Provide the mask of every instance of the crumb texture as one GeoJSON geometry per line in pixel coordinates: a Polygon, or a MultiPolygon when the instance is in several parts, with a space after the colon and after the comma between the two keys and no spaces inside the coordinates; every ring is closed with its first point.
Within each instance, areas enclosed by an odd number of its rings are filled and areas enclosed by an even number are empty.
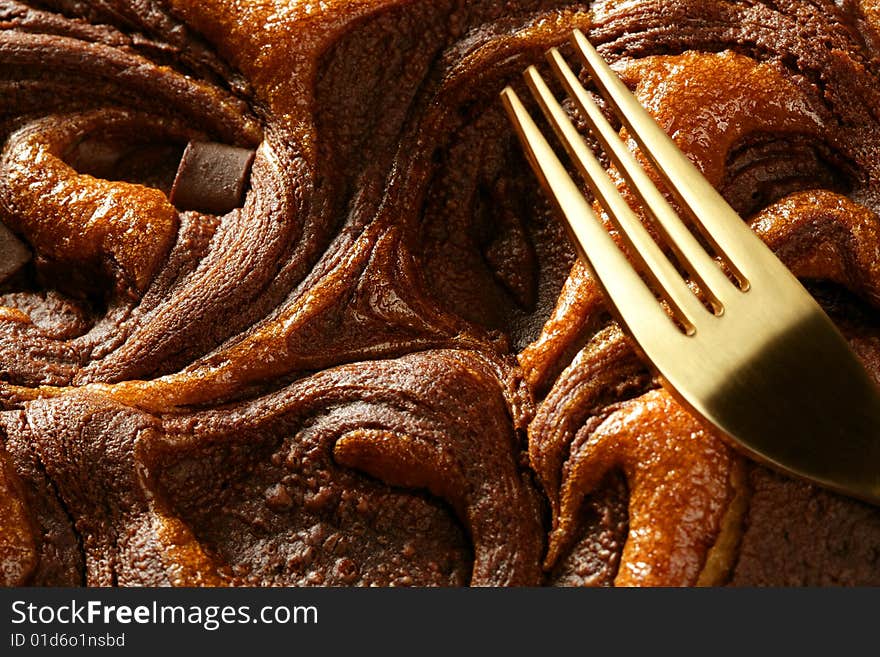
{"type": "Polygon", "coordinates": [[[597,284],[578,261],[509,126],[497,94],[509,83],[527,97],[520,73],[580,27],[670,135],[831,314],[875,378],[880,379],[880,11],[876,2],[655,0],[579,2],[560,0],[252,0],[0,0],[0,254],[9,254],[0,265],[0,585],[432,585],[751,585],[878,584],[880,511],[769,472],[737,454],[661,389],[610,316],[597,284]],[[240,153],[250,174],[240,207],[220,213],[179,209],[169,200],[181,158],[191,142],[220,144],[203,152],[240,153]]]}

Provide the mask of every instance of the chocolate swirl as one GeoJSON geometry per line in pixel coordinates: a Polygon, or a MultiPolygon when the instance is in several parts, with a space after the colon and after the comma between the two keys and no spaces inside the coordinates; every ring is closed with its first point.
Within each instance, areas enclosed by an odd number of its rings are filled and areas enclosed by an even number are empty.
{"type": "Polygon", "coordinates": [[[768,473],[738,456],[659,390],[606,313],[598,289],[575,259],[562,230],[529,173],[497,100],[498,91],[576,26],[587,31],[669,132],[796,273],[809,280],[873,372],[880,374],[876,324],[880,123],[875,8],[819,3],[476,1],[341,1],[321,4],[177,0],[0,2],[0,220],[32,256],[0,282],[0,570],[5,584],[176,585],[458,585],[775,583],[874,581],[880,516],[868,507],[768,473]],[[178,163],[190,141],[209,141],[257,150],[242,206],[222,215],[180,210],[168,200],[178,163]],[[767,517],[778,503],[828,531],[792,546],[767,517]],[[803,567],[767,569],[760,565],[801,553],[803,567]],[[835,538],[848,531],[859,546],[841,551],[835,538]]]}

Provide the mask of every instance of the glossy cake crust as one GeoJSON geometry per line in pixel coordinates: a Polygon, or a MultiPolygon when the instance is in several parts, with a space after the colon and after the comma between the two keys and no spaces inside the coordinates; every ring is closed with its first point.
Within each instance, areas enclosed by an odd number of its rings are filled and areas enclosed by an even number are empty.
{"type": "Polygon", "coordinates": [[[875,378],[880,378],[880,262],[880,22],[873,2],[538,1],[360,0],[332,1],[0,0],[0,219],[28,255],[0,272],[0,581],[8,585],[775,585],[880,583],[880,511],[773,473],[738,455],[661,391],[608,314],[598,288],[579,263],[529,170],[496,96],[576,26],[585,31],[668,132],[829,311],[875,378]],[[257,150],[243,206],[221,216],[177,209],[168,199],[182,152],[194,140],[257,150]]]}

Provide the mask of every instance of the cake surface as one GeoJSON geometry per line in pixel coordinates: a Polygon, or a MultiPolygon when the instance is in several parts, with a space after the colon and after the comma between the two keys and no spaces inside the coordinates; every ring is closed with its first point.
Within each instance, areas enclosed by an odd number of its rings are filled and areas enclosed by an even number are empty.
{"type": "Polygon", "coordinates": [[[880,8],[876,1],[536,0],[248,0],[0,0],[0,547],[0,585],[777,585],[880,584],[880,510],[769,471],[738,454],[665,394],[610,317],[598,287],[577,259],[508,126],[497,93],[575,28],[583,30],[675,140],[830,313],[876,380],[880,376],[880,8]],[[176,208],[169,199],[179,162],[189,142],[213,142],[256,152],[242,207],[217,215],[176,208]]]}

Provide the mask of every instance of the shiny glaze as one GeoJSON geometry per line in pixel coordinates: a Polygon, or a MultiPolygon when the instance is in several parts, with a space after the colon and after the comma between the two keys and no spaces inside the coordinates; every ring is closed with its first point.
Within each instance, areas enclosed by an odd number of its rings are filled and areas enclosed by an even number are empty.
{"type": "Polygon", "coordinates": [[[576,26],[589,31],[650,110],[796,274],[845,287],[856,299],[825,297],[871,371],[880,373],[877,327],[866,308],[877,303],[879,92],[868,25],[829,3],[826,17],[808,20],[804,3],[789,2],[781,12],[764,5],[656,1],[584,4],[546,1],[487,2],[253,2],[168,0],[139,15],[134,3],[114,2],[127,25],[97,9],[82,22],[13,2],[0,5],[0,218],[35,249],[34,271],[0,291],[0,422],[6,435],[0,486],[2,571],[11,584],[653,584],[773,583],[773,575],[755,566],[768,555],[791,554],[821,566],[787,572],[787,583],[828,578],[865,584],[877,578],[870,550],[835,552],[831,537],[791,545],[765,521],[781,499],[790,513],[853,533],[848,518],[860,518],[859,546],[880,545],[877,513],[857,503],[773,478],[709,434],[660,390],[608,318],[599,290],[580,266],[525,166],[496,98],[499,89],[576,26]],[[101,178],[101,157],[116,158],[145,136],[174,150],[196,135],[258,150],[244,206],[222,217],[177,212],[143,169],[165,171],[151,160],[121,181],[101,178]]]}

